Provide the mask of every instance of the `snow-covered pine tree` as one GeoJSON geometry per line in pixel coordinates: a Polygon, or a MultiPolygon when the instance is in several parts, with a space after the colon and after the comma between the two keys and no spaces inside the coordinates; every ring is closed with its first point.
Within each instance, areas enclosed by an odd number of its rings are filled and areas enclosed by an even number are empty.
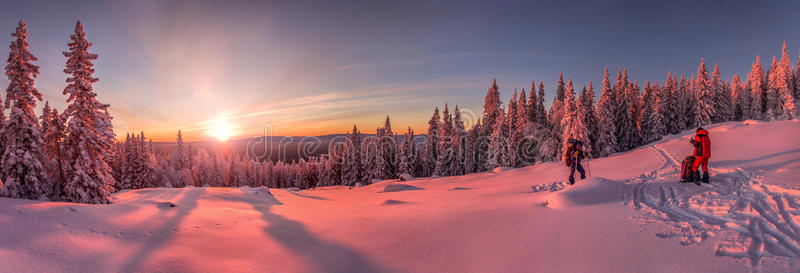
{"type": "Polygon", "coordinates": [[[516,122],[516,128],[522,128],[528,121],[528,113],[529,115],[528,106],[529,106],[527,100],[525,90],[526,89],[522,88],[518,98],[516,112],[517,119],[516,122]]]}
{"type": "Polygon", "coordinates": [[[600,98],[597,105],[597,141],[593,143],[593,155],[596,157],[605,157],[617,151],[617,145],[615,117],[615,111],[617,102],[614,89],[610,86],[608,70],[605,67],[600,98]]]}
{"type": "Polygon", "coordinates": [[[9,85],[6,92],[5,108],[9,109],[9,117],[2,129],[2,137],[4,142],[2,154],[0,158],[0,172],[3,176],[4,185],[0,190],[2,196],[15,198],[38,199],[47,199],[51,192],[52,188],[43,164],[44,155],[42,149],[44,145],[37,116],[34,112],[37,100],[41,101],[41,94],[34,86],[34,82],[39,73],[39,67],[33,64],[37,59],[28,49],[27,37],[28,33],[25,21],[21,20],[12,36],[16,39],[11,42],[6,73],[9,80],[9,85]]]}
{"type": "Polygon", "coordinates": [[[631,106],[634,99],[634,84],[628,81],[627,69],[622,74],[618,69],[617,81],[615,84],[614,89],[618,99],[618,103],[616,104],[615,117],[617,144],[618,146],[617,151],[627,151],[636,147],[641,140],[638,127],[633,117],[633,111],[631,106]]]}
{"type": "Polygon", "coordinates": [[[764,120],[771,120],[780,118],[782,114],[782,101],[780,94],[778,83],[778,66],[776,58],[773,55],[772,63],[771,67],[767,73],[767,79],[765,91],[765,99],[764,120]]]}
{"type": "Polygon", "coordinates": [[[708,73],[703,59],[701,59],[701,63],[698,69],[697,76],[694,83],[696,98],[696,103],[694,109],[695,115],[695,126],[703,126],[712,123],[716,114],[715,104],[713,103],[714,98],[713,87],[710,81],[708,73]]]}
{"type": "Polygon", "coordinates": [[[546,126],[548,122],[547,117],[547,112],[544,105],[544,99],[545,93],[543,83],[542,81],[539,82],[538,95],[538,100],[537,107],[538,111],[537,118],[538,116],[538,121],[542,126],[546,126]]]}
{"type": "Polygon", "coordinates": [[[507,150],[504,159],[503,166],[516,167],[516,148],[515,137],[514,135],[517,130],[517,109],[518,105],[516,101],[516,97],[517,93],[515,88],[515,93],[510,100],[506,115],[507,130],[508,130],[507,134],[506,147],[507,150]]]}
{"type": "MultiPolygon", "coordinates": [[[[565,102],[575,105],[567,108],[569,113],[565,115],[565,119],[569,119],[569,124],[565,128],[565,132],[564,137],[565,141],[564,145],[568,144],[569,138],[584,142],[583,149],[587,155],[592,155],[592,144],[591,144],[587,129],[584,123],[585,118],[584,113],[584,109],[580,106],[582,98],[578,97],[577,99],[569,98],[569,91],[567,91],[565,102]]],[[[567,151],[567,147],[565,146],[562,150],[567,151]]],[[[565,152],[565,156],[568,156],[565,152]]]]}
{"type": "Polygon", "coordinates": [[[435,107],[434,113],[429,121],[428,125],[429,125],[427,133],[426,147],[424,155],[423,166],[423,176],[431,176],[436,166],[436,162],[438,161],[439,157],[439,150],[440,136],[439,138],[441,120],[438,107],[435,107]]]}
{"type": "Polygon", "coordinates": [[[751,67],[751,71],[748,73],[747,80],[747,85],[746,87],[751,95],[752,100],[750,106],[751,111],[750,118],[755,119],[763,119],[766,97],[765,87],[766,87],[764,70],[759,55],[756,55],[756,58],[751,67]]]}
{"type": "Polygon", "coordinates": [[[533,122],[538,122],[538,97],[536,92],[536,88],[535,81],[532,81],[531,84],[529,96],[528,104],[526,108],[527,111],[526,116],[528,121],[533,122]]]}
{"type": "Polygon", "coordinates": [[[776,112],[776,117],[785,120],[792,119],[797,116],[793,86],[793,70],[790,63],[790,58],[785,41],[783,44],[782,55],[776,71],[775,80],[775,85],[781,106],[781,112],[779,117],[776,112]]]}
{"type": "Polygon", "coordinates": [[[751,104],[751,97],[748,89],[744,87],[739,76],[734,74],[731,88],[732,94],[732,100],[734,104],[734,120],[740,121],[749,119],[752,112],[750,108],[751,104]]]}
{"type": "Polygon", "coordinates": [[[681,106],[681,125],[680,130],[684,130],[689,128],[694,127],[694,123],[696,118],[696,114],[694,110],[694,106],[696,103],[696,99],[692,87],[694,81],[692,76],[691,80],[686,79],[682,73],[679,83],[679,103],[681,106]]]}
{"type": "Polygon", "coordinates": [[[176,170],[180,170],[188,168],[188,162],[183,140],[181,130],[179,130],[176,140],[176,149],[172,157],[173,162],[172,167],[176,170]]]}
{"type": "Polygon", "coordinates": [[[494,121],[494,130],[490,137],[490,142],[488,152],[488,156],[486,164],[487,169],[490,170],[494,169],[495,167],[506,166],[505,163],[508,162],[508,137],[509,133],[508,124],[504,111],[502,111],[495,123],[494,121]]]}
{"type": "Polygon", "coordinates": [[[458,105],[456,105],[454,111],[452,120],[453,126],[451,139],[452,139],[454,155],[454,159],[452,162],[450,167],[452,175],[463,175],[465,172],[464,164],[465,156],[464,146],[466,145],[466,133],[464,123],[458,105]]]}
{"type": "Polygon", "coordinates": [[[668,133],[673,134],[679,133],[683,128],[684,125],[682,117],[682,104],[679,98],[680,94],[679,92],[677,78],[670,72],[668,72],[666,80],[662,88],[662,92],[663,98],[662,102],[663,112],[665,115],[665,120],[668,133]]]}
{"type": "Polygon", "coordinates": [[[561,121],[561,125],[564,130],[562,141],[561,150],[563,151],[561,160],[566,161],[570,155],[567,154],[570,138],[584,142],[584,151],[589,154],[591,154],[592,146],[586,127],[583,123],[584,116],[580,98],[576,99],[575,96],[575,89],[572,84],[572,79],[568,79],[566,89],[564,93],[564,117],[561,121]]]}
{"type": "Polygon", "coordinates": [[[669,122],[669,113],[666,111],[669,111],[669,90],[663,90],[657,83],[651,87],[653,92],[652,105],[652,117],[653,121],[650,134],[651,138],[651,141],[658,141],[665,135],[670,133],[668,126],[669,122]]]}
{"type": "Polygon", "coordinates": [[[595,107],[594,102],[594,98],[595,94],[594,91],[593,84],[590,80],[588,88],[584,88],[580,96],[581,100],[581,106],[583,109],[584,120],[584,124],[586,127],[590,142],[593,146],[593,149],[596,141],[597,143],[598,135],[598,121],[595,107]]]}
{"type": "Polygon", "coordinates": [[[489,151],[491,140],[491,136],[484,135],[483,127],[484,127],[480,120],[478,120],[471,130],[472,136],[471,140],[473,149],[474,151],[473,155],[475,170],[475,172],[483,172],[488,170],[487,166],[488,166],[489,151]]]}
{"type": "Polygon", "coordinates": [[[414,149],[415,145],[413,143],[414,135],[413,131],[409,125],[407,133],[404,136],[402,145],[400,149],[400,155],[399,174],[407,174],[413,176],[416,174],[414,163],[416,153],[414,149]]]}
{"type": "Polygon", "coordinates": [[[712,73],[711,85],[713,97],[712,103],[715,110],[712,119],[713,122],[721,122],[728,121],[733,119],[733,110],[731,93],[727,85],[722,81],[718,65],[715,63],[713,72],[712,73]]]}
{"type": "Polygon", "coordinates": [[[645,144],[650,143],[654,141],[661,136],[655,136],[654,124],[655,122],[655,97],[653,87],[651,86],[649,81],[646,81],[645,86],[645,90],[642,102],[641,128],[643,143],[645,144]]]}
{"type": "Polygon", "coordinates": [[[360,132],[354,123],[353,131],[348,137],[345,144],[345,152],[342,164],[342,184],[348,186],[352,186],[357,183],[368,184],[368,180],[363,178],[365,177],[361,154],[362,140],[360,132]]]}
{"type": "Polygon", "coordinates": [[[797,101],[800,102],[800,50],[798,53],[798,59],[797,63],[795,67],[794,76],[794,91],[795,91],[794,95],[797,101]]]}
{"type": "Polygon", "coordinates": [[[439,157],[436,164],[433,174],[440,176],[452,176],[450,167],[455,156],[453,148],[453,129],[452,116],[449,111],[448,105],[446,104],[442,115],[442,121],[440,125],[438,149],[438,153],[439,157]]]}
{"type": "Polygon", "coordinates": [[[464,174],[469,174],[473,173],[477,171],[476,162],[475,145],[480,134],[479,130],[480,126],[477,126],[480,121],[477,122],[466,134],[462,143],[463,147],[464,163],[463,162],[464,170],[464,174]]]}
{"type": "Polygon", "coordinates": [[[499,88],[496,82],[495,78],[493,82],[486,95],[483,110],[482,123],[484,127],[484,135],[488,135],[492,134],[497,117],[501,114],[502,102],[500,101],[500,97],[499,88]]]}
{"type": "Polygon", "coordinates": [[[381,137],[379,137],[379,154],[381,154],[383,158],[379,162],[379,169],[381,172],[380,179],[389,179],[396,178],[397,165],[397,140],[395,135],[392,130],[389,116],[387,114],[381,137]]]}
{"type": "Polygon", "coordinates": [[[68,58],[64,72],[71,75],[67,80],[68,84],[64,91],[69,104],[63,114],[67,117],[67,135],[64,142],[66,163],[68,171],[64,190],[67,201],[87,203],[109,203],[115,181],[111,175],[107,160],[113,147],[114,134],[112,129],[111,118],[106,111],[109,106],[98,101],[92,85],[99,80],[93,77],[94,70],[92,62],[97,59],[97,55],[87,52],[92,44],[87,41],[82,23],[78,20],[69,45],[70,51],[63,54],[68,58]]]}
{"type": "MultiPolygon", "coordinates": [[[[322,185],[324,186],[341,185],[341,177],[342,163],[344,155],[344,150],[341,144],[331,142],[329,145],[329,155],[325,163],[325,169],[323,174],[322,185]]],[[[373,155],[373,158],[377,158],[377,156],[373,155]]],[[[280,184],[275,186],[280,187],[280,184]]]]}
{"type": "Polygon", "coordinates": [[[562,155],[562,151],[563,145],[559,145],[563,143],[564,126],[563,119],[564,119],[566,104],[565,106],[564,98],[566,90],[563,80],[563,74],[560,74],[557,89],[557,93],[554,101],[551,107],[550,112],[549,118],[553,136],[557,143],[559,143],[557,150],[553,157],[556,158],[560,157],[562,155]]]}
{"type": "Polygon", "coordinates": [[[65,136],[66,124],[62,117],[55,108],[51,110],[47,102],[43,110],[43,114],[40,119],[42,126],[44,145],[43,149],[45,166],[52,185],[51,200],[62,200],[63,186],[65,179],[65,172],[62,160],[62,143],[65,136]]]}
{"type": "Polygon", "coordinates": [[[149,143],[143,131],[139,135],[139,139],[137,142],[138,146],[137,162],[139,163],[138,168],[134,174],[137,178],[134,187],[137,188],[146,188],[155,186],[156,176],[155,169],[157,163],[154,156],[151,143],[149,143]]]}

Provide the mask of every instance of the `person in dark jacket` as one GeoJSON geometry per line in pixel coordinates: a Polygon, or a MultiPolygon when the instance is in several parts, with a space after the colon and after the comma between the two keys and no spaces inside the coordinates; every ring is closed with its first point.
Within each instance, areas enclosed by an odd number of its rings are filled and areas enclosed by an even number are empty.
{"type": "Polygon", "coordinates": [[[692,170],[694,174],[694,182],[701,181],[705,183],[709,183],[708,163],[711,156],[711,144],[708,132],[701,127],[697,129],[695,137],[689,141],[695,146],[693,154],[696,158],[692,167],[692,170]],[[702,179],[700,176],[699,170],[698,170],[701,165],[703,172],[702,179]]]}
{"type": "Polygon", "coordinates": [[[585,173],[584,169],[581,164],[581,160],[586,157],[585,156],[582,145],[584,144],[581,141],[570,139],[570,144],[568,150],[568,160],[567,162],[570,167],[570,174],[569,179],[570,185],[574,184],[574,173],[576,168],[581,175],[581,180],[585,179],[585,173]]]}

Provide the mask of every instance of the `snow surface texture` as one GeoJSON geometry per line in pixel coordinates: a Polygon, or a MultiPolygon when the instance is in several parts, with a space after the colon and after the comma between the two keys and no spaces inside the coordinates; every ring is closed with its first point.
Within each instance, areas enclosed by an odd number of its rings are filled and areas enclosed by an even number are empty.
{"type": "Polygon", "coordinates": [[[711,160],[711,185],[679,184],[678,160],[691,152],[690,131],[666,137],[660,141],[628,152],[583,162],[593,175],[570,186],[563,185],[569,170],[560,163],[544,163],[525,168],[436,179],[417,178],[411,181],[388,180],[357,188],[338,186],[301,190],[196,187],[141,189],[114,193],[111,205],[91,205],[0,198],[0,272],[751,272],[800,272],[800,218],[800,143],[800,123],[794,121],[753,123],[731,122],[708,127],[715,152],[711,160]]]}

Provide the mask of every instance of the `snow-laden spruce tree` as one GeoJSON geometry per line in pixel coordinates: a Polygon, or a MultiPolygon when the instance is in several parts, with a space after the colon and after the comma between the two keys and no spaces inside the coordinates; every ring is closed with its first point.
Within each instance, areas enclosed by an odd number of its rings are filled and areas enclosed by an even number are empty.
{"type": "Polygon", "coordinates": [[[484,127],[484,135],[490,135],[493,131],[496,123],[498,119],[497,117],[502,114],[502,103],[500,99],[499,87],[498,86],[495,78],[492,84],[488,90],[485,97],[482,120],[482,123],[484,127]]]}
{"type": "Polygon", "coordinates": [[[669,112],[669,100],[670,95],[668,90],[664,90],[657,84],[652,87],[653,94],[652,107],[652,117],[653,121],[650,135],[653,137],[650,141],[658,141],[664,136],[670,133],[668,128],[669,124],[669,112]]]}
{"type": "Polygon", "coordinates": [[[363,166],[361,153],[362,141],[362,137],[355,124],[354,125],[353,130],[346,142],[346,150],[342,168],[342,181],[344,185],[349,186],[355,185],[357,183],[367,184],[367,179],[365,179],[365,170],[363,166]]]}
{"type": "Polygon", "coordinates": [[[755,119],[763,119],[764,117],[766,96],[765,87],[766,89],[765,74],[760,58],[757,54],[756,58],[751,67],[751,71],[748,73],[747,80],[747,87],[752,98],[750,106],[751,113],[750,114],[750,118],[755,119]]]}
{"type": "Polygon", "coordinates": [[[782,101],[780,94],[778,83],[778,66],[776,58],[773,55],[772,63],[770,68],[767,72],[766,84],[765,93],[765,99],[764,120],[772,120],[780,118],[782,114],[782,101]]]}
{"type": "Polygon", "coordinates": [[[739,76],[734,74],[731,88],[732,94],[732,99],[734,103],[734,119],[739,121],[744,120],[751,119],[752,110],[751,109],[751,102],[752,98],[748,88],[744,87],[739,76]]]}
{"type": "Polygon", "coordinates": [[[427,134],[426,147],[424,155],[423,166],[423,176],[431,176],[436,166],[436,162],[438,161],[439,157],[439,150],[440,136],[439,138],[440,130],[440,126],[441,120],[439,112],[438,107],[435,107],[434,113],[429,121],[427,134]]]}
{"type": "Polygon", "coordinates": [[[535,81],[531,81],[531,86],[529,92],[529,99],[527,103],[526,110],[526,116],[528,121],[533,122],[538,122],[539,119],[538,114],[539,114],[538,109],[538,97],[536,92],[536,88],[535,81]]]}
{"type": "Polygon", "coordinates": [[[683,130],[694,127],[694,123],[696,118],[696,113],[694,109],[696,102],[696,98],[692,87],[694,80],[693,73],[690,79],[686,79],[682,73],[681,75],[679,85],[679,102],[681,106],[681,130],[683,130]]]}
{"type": "Polygon", "coordinates": [[[677,79],[671,72],[668,72],[666,80],[662,89],[663,98],[662,103],[663,111],[665,115],[665,120],[668,133],[674,134],[678,133],[682,130],[684,125],[682,117],[683,106],[679,97],[680,96],[677,79]]]}
{"type": "Polygon", "coordinates": [[[547,112],[544,105],[544,100],[545,93],[543,83],[544,82],[540,81],[538,87],[538,101],[537,105],[538,113],[537,115],[538,119],[538,123],[539,123],[543,126],[548,126],[547,112]]]}
{"type": "Polygon", "coordinates": [[[494,124],[494,130],[490,137],[490,140],[488,152],[488,156],[486,166],[489,171],[497,167],[504,166],[508,166],[508,140],[509,132],[508,123],[503,110],[501,113],[497,118],[497,120],[494,124]]]}
{"type": "Polygon", "coordinates": [[[71,37],[72,42],[68,43],[70,51],[62,53],[68,58],[64,72],[70,75],[67,80],[68,84],[64,91],[69,104],[63,114],[67,117],[67,134],[64,143],[67,171],[67,178],[64,189],[67,201],[86,203],[109,203],[115,181],[111,175],[107,162],[113,148],[114,135],[110,116],[107,111],[108,105],[98,101],[92,85],[99,80],[92,76],[94,72],[93,61],[97,59],[97,55],[88,52],[92,44],[86,40],[86,34],[83,29],[83,24],[79,20],[75,27],[75,32],[71,37]]]}
{"type": "Polygon", "coordinates": [[[793,86],[794,82],[793,70],[790,63],[790,58],[785,41],[783,44],[782,55],[777,67],[775,78],[775,86],[777,90],[777,94],[780,100],[781,108],[781,112],[779,116],[775,113],[777,117],[784,120],[791,119],[797,116],[793,86]]]}
{"type": "Polygon", "coordinates": [[[564,108],[563,109],[563,115],[560,122],[560,127],[562,128],[561,143],[561,160],[566,161],[568,157],[567,150],[569,143],[570,138],[572,137],[571,132],[572,132],[571,127],[574,122],[576,110],[576,102],[574,88],[571,79],[569,79],[563,93],[564,94],[563,101],[564,108]]]}
{"type": "Polygon", "coordinates": [[[51,109],[48,102],[43,109],[43,113],[40,117],[40,121],[42,128],[44,144],[43,150],[44,154],[44,164],[52,185],[51,200],[62,200],[63,188],[66,175],[63,163],[62,150],[62,143],[65,136],[66,125],[62,116],[58,113],[57,109],[51,109]]]}
{"type": "Polygon", "coordinates": [[[598,121],[594,101],[595,92],[594,94],[593,82],[589,81],[588,90],[585,86],[580,96],[580,100],[583,111],[584,117],[583,122],[586,127],[588,136],[593,150],[595,147],[595,142],[597,142],[598,136],[598,121]]]}
{"type": "Polygon", "coordinates": [[[176,142],[176,149],[172,157],[172,167],[176,170],[181,170],[189,167],[186,150],[182,136],[181,130],[179,130],[177,135],[176,142]]]}
{"type": "Polygon", "coordinates": [[[696,100],[694,111],[696,113],[694,125],[698,126],[703,126],[712,123],[713,119],[716,115],[715,105],[713,101],[714,95],[706,66],[703,59],[701,59],[701,63],[698,69],[697,76],[695,80],[694,85],[696,100]]]}
{"type": "Polygon", "coordinates": [[[712,119],[713,122],[721,122],[728,121],[733,119],[733,112],[732,99],[730,90],[721,77],[718,65],[715,63],[713,72],[712,73],[711,85],[713,97],[712,103],[715,110],[712,119]]]}
{"type": "Polygon", "coordinates": [[[52,189],[45,171],[43,162],[44,156],[42,149],[44,145],[37,116],[34,112],[37,101],[41,101],[41,94],[34,86],[34,81],[39,73],[39,67],[33,64],[37,59],[28,49],[27,37],[28,33],[26,24],[22,19],[12,35],[15,39],[11,44],[6,71],[9,81],[9,85],[6,92],[5,108],[9,109],[9,117],[2,129],[2,136],[4,142],[2,154],[0,158],[0,171],[3,175],[4,186],[0,190],[2,196],[15,198],[38,199],[47,199],[52,189]]]}
{"type": "Polygon", "coordinates": [[[453,114],[452,122],[453,124],[452,132],[452,136],[451,136],[454,154],[454,159],[450,165],[451,173],[454,175],[462,175],[465,173],[464,162],[466,156],[464,148],[466,144],[466,133],[465,126],[463,120],[461,116],[460,110],[458,105],[456,105],[453,114]]]}
{"type": "Polygon", "coordinates": [[[593,144],[594,157],[605,157],[617,151],[616,135],[615,112],[617,102],[614,90],[610,86],[608,70],[605,67],[600,98],[597,104],[597,140],[593,144]]]}
{"type": "Polygon", "coordinates": [[[642,138],[645,145],[646,144],[654,141],[661,136],[656,136],[653,127],[654,127],[655,99],[654,91],[649,81],[646,81],[645,86],[645,90],[642,102],[641,129],[642,138]]]}
{"type": "Polygon", "coordinates": [[[797,63],[795,67],[794,76],[794,96],[796,100],[796,104],[800,102],[800,50],[798,53],[798,59],[797,63]]]}
{"type": "MultiPolygon", "coordinates": [[[[509,108],[507,109],[506,118],[505,122],[507,123],[506,127],[507,127],[506,151],[505,160],[503,166],[513,167],[517,167],[517,156],[516,149],[515,136],[514,135],[517,129],[516,125],[517,121],[517,109],[518,105],[516,101],[516,96],[512,96],[509,103],[509,108]]],[[[515,95],[517,93],[515,89],[515,95]]]]}
{"type": "MultiPolygon", "coordinates": [[[[584,123],[585,118],[584,109],[580,105],[581,98],[578,97],[573,104],[576,106],[571,107],[571,111],[569,114],[569,125],[565,127],[564,140],[574,139],[583,142],[583,150],[587,156],[592,154],[592,145],[588,133],[587,128],[584,123]]],[[[566,102],[571,101],[568,97],[565,101],[566,102]]],[[[567,151],[566,145],[563,150],[567,151]]],[[[566,96],[570,96],[568,92],[566,96]]],[[[565,145],[569,142],[565,141],[565,145]]]]}
{"type": "Polygon", "coordinates": [[[558,149],[553,156],[557,158],[561,157],[563,145],[559,145],[563,143],[563,135],[564,129],[563,124],[563,120],[565,113],[565,106],[564,98],[566,90],[565,85],[563,79],[563,74],[560,74],[558,83],[556,96],[550,110],[549,119],[551,123],[552,134],[558,144],[557,149],[558,149]]]}
{"type": "Polygon", "coordinates": [[[480,125],[478,127],[479,119],[472,127],[469,131],[465,132],[462,143],[462,147],[464,159],[463,165],[465,174],[469,174],[477,172],[477,163],[475,151],[475,146],[477,139],[480,135],[480,125]]]}
{"type": "Polygon", "coordinates": [[[439,131],[438,135],[439,137],[438,150],[437,154],[438,156],[433,173],[433,175],[442,176],[452,176],[450,166],[454,157],[452,141],[452,130],[453,132],[452,116],[449,111],[448,105],[446,104],[442,115],[442,121],[439,127],[439,131]]]}
{"type": "Polygon", "coordinates": [[[617,151],[627,151],[638,146],[641,139],[640,133],[636,123],[637,121],[634,117],[633,112],[639,110],[633,108],[632,104],[635,99],[635,88],[634,84],[628,81],[627,69],[621,73],[618,69],[617,81],[614,86],[614,90],[618,103],[616,103],[615,116],[616,131],[615,134],[617,138],[617,151]]]}
{"type": "Polygon", "coordinates": [[[414,163],[416,154],[415,150],[415,146],[413,142],[414,136],[413,131],[409,125],[406,135],[404,135],[402,144],[399,150],[399,168],[398,173],[403,174],[407,174],[413,176],[416,174],[415,165],[414,163]]]}

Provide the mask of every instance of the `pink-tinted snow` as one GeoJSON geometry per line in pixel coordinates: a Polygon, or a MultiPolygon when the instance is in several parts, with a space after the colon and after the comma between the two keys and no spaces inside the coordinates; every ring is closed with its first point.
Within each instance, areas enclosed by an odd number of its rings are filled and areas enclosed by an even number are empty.
{"type": "Polygon", "coordinates": [[[729,122],[708,127],[712,141],[712,185],[679,184],[676,163],[691,151],[688,131],[626,153],[585,162],[593,177],[563,188],[568,169],[560,163],[547,163],[494,173],[405,181],[390,180],[358,188],[330,187],[299,191],[259,188],[216,188],[146,189],[116,193],[112,205],[88,205],[9,199],[0,199],[0,272],[749,272],[787,272],[800,270],[794,247],[798,247],[795,213],[800,206],[800,182],[794,178],[800,175],[800,124],[796,120],[764,123],[729,122]],[[755,236],[765,242],[760,246],[752,243],[755,236]],[[759,226],[755,233],[747,224],[759,226]]]}

